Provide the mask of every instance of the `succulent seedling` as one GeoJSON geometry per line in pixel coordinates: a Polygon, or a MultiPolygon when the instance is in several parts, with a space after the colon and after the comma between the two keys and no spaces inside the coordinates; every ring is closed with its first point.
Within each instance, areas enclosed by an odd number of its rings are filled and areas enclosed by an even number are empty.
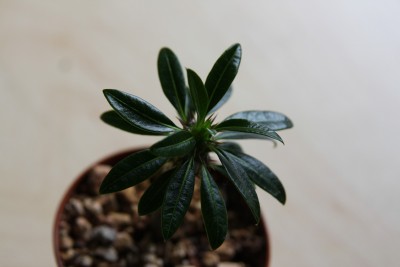
{"type": "Polygon", "coordinates": [[[219,57],[204,82],[192,69],[186,69],[186,76],[177,57],[169,48],[161,48],[158,58],[158,74],[164,94],[176,110],[181,125],[179,127],[162,112],[150,103],[134,95],[114,89],[104,89],[104,95],[113,109],[102,114],[102,120],[112,126],[136,134],[165,136],[162,140],[142,151],[131,154],[116,164],[103,181],[100,188],[101,194],[116,192],[138,184],[151,177],[155,178],[141,198],[138,205],[139,215],[145,215],[161,209],[161,228],[164,239],[169,239],[182,223],[192,198],[196,179],[200,179],[201,210],[208,239],[212,249],[219,247],[226,238],[228,227],[227,213],[224,199],[212,174],[218,172],[233,184],[250,210],[257,224],[260,219],[260,207],[255,185],[266,191],[284,205],[286,199],[285,190],[278,178],[267,166],[252,156],[245,154],[240,146],[231,140],[238,139],[264,139],[284,143],[276,131],[293,127],[291,120],[281,113],[262,110],[253,110],[234,113],[220,122],[215,122],[215,112],[230,98],[232,91],[232,83],[238,72],[242,51],[240,44],[233,44],[219,57]]]}

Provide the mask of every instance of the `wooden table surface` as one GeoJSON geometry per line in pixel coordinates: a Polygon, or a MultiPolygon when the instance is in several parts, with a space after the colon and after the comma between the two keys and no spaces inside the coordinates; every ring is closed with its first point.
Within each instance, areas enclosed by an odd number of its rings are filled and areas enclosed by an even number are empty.
{"type": "Polygon", "coordinates": [[[399,0],[277,1],[241,1],[237,0],[205,1],[170,0],[166,1],[49,1],[0,0],[0,157],[1,184],[0,189],[0,265],[9,267],[30,266],[47,267],[55,264],[52,252],[51,233],[55,210],[65,189],[80,172],[94,161],[118,150],[152,143],[159,138],[135,136],[113,129],[99,121],[99,115],[109,107],[100,91],[104,88],[116,88],[136,94],[149,101],[171,116],[175,113],[162,94],[157,75],[156,62],[159,49],[164,46],[172,48],[185,66],[197,70],[204,79],[217,57],[231,44],[238,42],[243,46],[243,59],[232,99],[218,114],[220,118],[240,110],[261,109],[281,111],[294,120],[295,128],[280,133],[287,144],[275,147],[262,141],[242,141],[245,150],[259,158],[278,174],[287,189],[288,201],[285,207],[260,190],[260,198],[271,236],[272,254],[271,267],[337,267],[399,266],[400,258],[400,124],[399,115],[400,93],[400,4],[399,0]]]}

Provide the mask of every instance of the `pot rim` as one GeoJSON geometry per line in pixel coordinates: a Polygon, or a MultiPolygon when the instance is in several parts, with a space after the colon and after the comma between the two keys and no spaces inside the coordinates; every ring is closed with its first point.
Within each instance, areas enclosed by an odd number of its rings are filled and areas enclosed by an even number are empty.
{"type": "MultiPolygon", "coordinates": [[[[146,149],[148,147],[136,147],[134,148],[126,149],[115,152],[110,154],[91,164],[82,171],[72,182],[64,193],[57,206],[53,224],[52,235],[53,247],[53,251],[57,265],[59,267],[63,267],[63,264],[61,260],[61,254],[59,249],[60,235],[59,227],[63,212],[66,204],[74,192],[76,188],[80,183],[89,173],[94,167],[100,164],[114,164],[126,156],[135,152],[146,149]]],[[[270,249],[269,235],[264,216],[261,213],[261,218],[258,227],[263,227],[264,236],[266,244],[265,267],[269,267],[271,247],[270,249]]]]}

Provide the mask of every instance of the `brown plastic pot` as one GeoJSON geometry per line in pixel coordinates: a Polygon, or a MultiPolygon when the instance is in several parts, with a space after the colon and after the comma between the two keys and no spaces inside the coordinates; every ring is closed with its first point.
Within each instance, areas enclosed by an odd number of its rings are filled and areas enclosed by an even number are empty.
{"type": "MultiPolygon", "coordinates": [[[[60,221],[61,221],[65,206],[73,195],[75,191],[79,184],[87,178],[89,173],[95,165],[104,164],[113,166],[114,165],[125,157],[135,152],[144,149],[142,148],[132,149],[126,150],[112,154],[98,161],[91,165],[76,178],[69,187],[64,194],[57,208],[54,222],[53,227],[53,249],[55,257],[56,262],[58,267],[64,267],[61,259],[60,244],[60,221]]],[[[268,233],[265,221],[262,216],[258,227],[261,227],[261,232],[265,240],[265,254],[259,256],[264,258],[264,266],[251,266],[254,267],[269,267],[270,251],[270,246],[269,242],[268,233]]]]}

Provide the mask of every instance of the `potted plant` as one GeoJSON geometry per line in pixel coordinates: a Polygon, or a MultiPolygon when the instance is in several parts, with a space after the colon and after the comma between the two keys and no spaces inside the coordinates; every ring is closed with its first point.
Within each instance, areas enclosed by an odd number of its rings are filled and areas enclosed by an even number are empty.
{"type": "MultiPolygon", "coordinates": [[[[171,240],[174,245],[178,244],[177,238],[191,239],[193,234],[202,232],[204,236],[196,237],[203,242],[196,245],[204,247],[202,251],[195,250],[202,258],[220,254],[205,254],[204,249],[218,251],[225,245],[224,240],[239,233],[232,234],[227,223],[253,230],[242,233],[243,240],[257,234],[266,234],[263,226],[260,231],[255,227],[261,220],[260,207],[255,188],[257,186],[266,191],[284,205],[286,199],[285,190],[278,178],[267,166],[252,156],[245,154],[240,146],[231,140],[256,138],[284,143],[276,131],[287,129],[293,126],[289,118],[278,112],[259,110],[237,112],[217,123],[215,113],[229,98],[232,92],[232,83],[239,69],[242,51],[240,44],[233,44],[219,57],[204,82],[192,69],[186,69],[187,84],[183,70],[176,55],[168,48],[161,48],[158,59],[158,72],[163,92],[176,110],[181,126],[177,125],[158,109],[148,102],[134,95],[114,89],[104,89],[104,95],[113,109],[102,114],[101,119],[109,125],[135,134],[156,135],[165,137],[149,147],[106,159],[98,164],[103,169],[93,176],[93,168],[83,173],[83,177],[93,177],[82,187],[88,189],[88,183],[99,189],[100,197],[105,204],[111,196],[121,199],[135,199],[129,208],[143,217],[136,217],[136,223],[146,218],[143,224],[151,226],[152,237],[163,241],[171,240]],[[185,225],[190,225],[190,220],[198,227],[184,232],[185,225]],[[187,212],[197,213],[197,217],[190,219],[187,212]],[[232,222],[231,217],[235,217],[245,224],[232,222]],[[104,167],[104,163],[108,163],[111,167],[104,167]]],[[[117,224],[117,230],[109,231],[100,229],[86,237],[88,246],[94,246],[93,242],[109,242],[115,242],[117,232],[122,226],[117,224]]],[[[168,261],[148,266],[223,266],[214,258],[206,262],[196,259],[179,262],[168,261]]],[[[68,232],[75,231],[69,227],[58,224],[55,228],[61,236],[60,231],[68,232]]],[[[111,218],[97,219],[102,225],[113,225],[111,218]]],[[[141,228],[136,224],[130,235],[145,238],[134,229],[141,228]]],[[[78,208],[69,203],[69,213],[79,213],[78,208]]],[[[101,258],[109,252],[105,249],[93,254],[101,258]]],[[[78,261],[75,256],[75,265],[86,266],[82,258],[78,261]]],[[[260,263],[243,263],[250,267],[260,263]]],[[[87,260],[86,265],[90,267],[93,261],[87,260]]],[[[63,244],[62,239],[58,237],[57,244],[63,244]]],[[[109,266],[122,266],[114,263],[109,266]]],[[[263,267],[268,260],[264,258],[263,267]]],[[[138,266],[145,266],[141,261],[138,266]]],[[[188,247],[189,242],[182,245],[188,247]]],[[[168,246],[168,242],[162,246],[168,246]]]]}

